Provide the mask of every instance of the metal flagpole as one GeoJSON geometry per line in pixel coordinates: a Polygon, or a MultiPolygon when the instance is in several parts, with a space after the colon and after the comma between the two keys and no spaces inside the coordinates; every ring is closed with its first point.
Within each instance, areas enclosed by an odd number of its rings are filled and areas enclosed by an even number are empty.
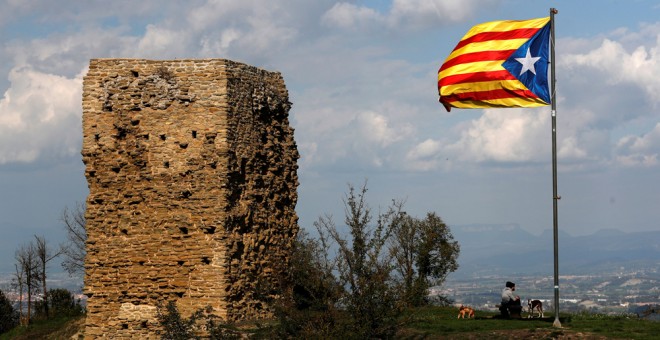
{"type": "Polygon", "coordinates": [[[558,249],[558,201],[561,197],[557,194],[557,175],[556,120],[556,100],[555,77],[555,30],[554,15],[558,13],[558,9],[550,8],[550,15],[551,33],[550,37],[551,69],[551,105],[552,127],[552,162],[553,184],[553,228],[554,250],[554,307],[555,319],[553,325],[555,327],[561,327],[561,323],[559,319],[559,282],[558,249]]]}

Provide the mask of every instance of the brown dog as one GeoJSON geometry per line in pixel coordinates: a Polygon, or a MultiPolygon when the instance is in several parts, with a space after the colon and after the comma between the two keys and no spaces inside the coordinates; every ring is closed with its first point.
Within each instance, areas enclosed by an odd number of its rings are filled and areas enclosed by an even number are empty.
{"type": "Polygon", "coordinates": [[[461,305],[459,309],[459,313],[457,318],[465,318],[466,313],[468,317],[469,318],[473,318],[475,315],[474,309],[471,308],[466,306],[461,305]]]}
{"type": "Polygon", "coordinates": [[[528,318],[530,318],[534,317],[535,312],[538,312],[540,318],[544,318],[542,302],[539,300],[534,300],[528,299],[528,314],[529,312],[528,318]]]}

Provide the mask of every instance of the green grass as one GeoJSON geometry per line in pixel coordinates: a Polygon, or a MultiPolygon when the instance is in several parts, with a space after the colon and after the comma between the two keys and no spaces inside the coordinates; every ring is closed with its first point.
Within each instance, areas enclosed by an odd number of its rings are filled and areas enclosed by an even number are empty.
{"type": "MultiPolygon", "coordinates": [[[[554,315],[548,315],[543,319],[532,319],[508,320],[497,318],[498,314],[493,312],[477,311],[475,319],[457,319],[458,307],[425,307],[407,311],[402,319],[403,326],[397,338],[406,339],[507,339],[515,338],[555,339],[561,336],[569,336],[575,338],[591,338],[602,337],[610,339],[657,339],[660,332],[660,322],[641,320],[633,315],[609,315],[585,313],[560,315],[561,328],[553,327],[554,315]]],[[[19,327],[7,333],[0,335],[0,340],[17,339],[70,339],[83,325],[84,316],[75,318],[60,318],[49,320],[36,321],[28,327],[19,327]]],[[[240,327],[253,337],[260,338],[260,331],[264,328],[256,326],[240,327]]]]}
{"type": "Polygon", "coordinates": [[[61,317],[44,320],[36,320],[26,327],[20,326],[0,335],[0,340],[47,339],[70,339],[78,330],[83,324],[84,316],[79,316],[77,317],[61,317]]]}
{"type": "Polygon", "coordinates": [[[613,338],[640,339],[658,339],[658,334],[660,334],[660,322],[656,322],[638,319],[635,315],[623,315],[613,316],[598,314],[574,314],[569,327],[585,332],[589,332],[613,338]]]}
{"type": "Polygon", "coordinates": [[[513,319],[509,320],[498,318],[498,313],[493,312],[477,311],[475,319],[457,319],[458,309],[454,307],[426,307],[409,311],[405,317],[406,323],[401,333],[404,338],[459,338],[469,334],[475,338],[483,337],[488,338],[516,338],[530,336],[537,338],[555,338],[559,335],[574,334],[581,333],[582,336],[599,336],[615,339],[657,339],[660,332],[660,322],[655,322],[639,319],[635,316],[625,315],[614,316],[584,313],[580,314],[560,314],[561,329],[553,326],[554,315],[548,313],[544,319],[513,319]]]}

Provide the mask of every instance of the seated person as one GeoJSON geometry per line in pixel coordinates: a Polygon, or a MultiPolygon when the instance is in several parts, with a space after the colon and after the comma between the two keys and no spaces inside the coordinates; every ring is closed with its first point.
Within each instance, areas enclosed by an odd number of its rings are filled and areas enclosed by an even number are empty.
{"type": "Polygon", "coordinates": [[[519,317],[522,309],[520,297],[514,294],[515,288],[515,283],[508,281],[505,286],[504,290],[502,292],[502,298],[500,308],[501,313],[505,317],[519,317]]]}

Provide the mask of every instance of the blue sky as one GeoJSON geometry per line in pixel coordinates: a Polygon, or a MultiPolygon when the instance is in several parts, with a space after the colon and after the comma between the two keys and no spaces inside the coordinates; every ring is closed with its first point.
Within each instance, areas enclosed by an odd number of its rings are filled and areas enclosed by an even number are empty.
{"type": "Polygon", "coordinates": [[[514,0],[422,0],[364,1],[292,0],[270,1],[243,0],[207,1],[94,1],[0,0],[0,136],[0,272],[12,270],[14,250],[37,234],[46,236],[53,246],[65,239],[59,218],[63,208],[84,201],[88,192],[80,155],[82,79],[91,58],[227,58],[283,73],[292,102],[291,119],[301,156],[298,211],[301,226],[309,229],[320,214],[332,214],[339,224],[343,221],[342,201],[349,182],[359,186],[367,179],[372,208],[384,207],[393,199],[405,199],[408,212],[420,216],[434,210],[450,225],[515,223],[535,235],[552,227],[550,108],[479,110],[453,110],[448,114],[437,101],[437,70],[468,28],[484,21],[545,17],[552,6],[560,11],[556,17],[559,179],[559,229],[573,235],[584,235],[603,229],[638,231],[660,230],[660,18],[660,4],[649,0],[534,1],[514,0]]]}

